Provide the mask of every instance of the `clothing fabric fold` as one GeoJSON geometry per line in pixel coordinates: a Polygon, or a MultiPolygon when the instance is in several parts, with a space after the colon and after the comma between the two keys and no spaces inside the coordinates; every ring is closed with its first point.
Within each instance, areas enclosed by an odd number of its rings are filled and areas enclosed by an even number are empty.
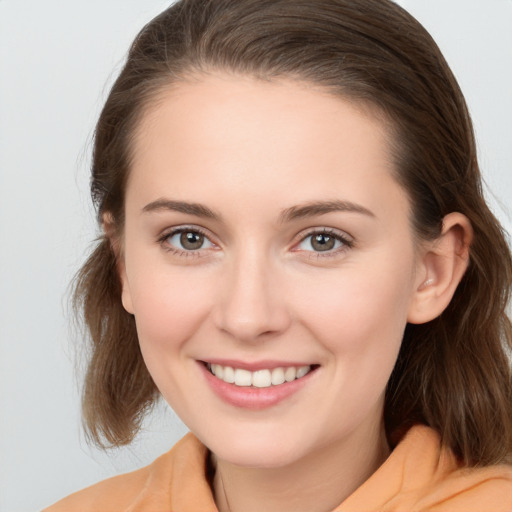
{"type": "MultiPolygon", "coordinates": [[[[441,446],[439,436],[432,428],[419,425],[412,427],[388,458],[374,474],[331,512],[512,512],[512,466],[503,465],[480,468],[469,468],[462,466],[450,450],[441,446]]],[[[208,449],[190,432],[170,450],[145,468],[108,479],[69,496],[46,509],[42,512],[218,512],[207,476],[208,449]]]]}

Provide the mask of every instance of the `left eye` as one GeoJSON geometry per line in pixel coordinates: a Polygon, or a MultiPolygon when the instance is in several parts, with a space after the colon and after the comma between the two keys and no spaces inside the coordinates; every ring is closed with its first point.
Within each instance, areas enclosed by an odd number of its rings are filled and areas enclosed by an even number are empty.
{"type": "Polygon", "coordinates": [[[305,237],[298,246],[300,250],[320,252],[325,252],[334,250],[348,244],[341,236],[330,233],[314,233],[305,237]]]}
{"type": "Polygon", "coordinates": [[[186,251],[192,251],[211,248],[213,244],[206,236],[199,232],[191,230],[181,230],[172,234],[167,237],[167,243],[175,248],[186,251]]]}

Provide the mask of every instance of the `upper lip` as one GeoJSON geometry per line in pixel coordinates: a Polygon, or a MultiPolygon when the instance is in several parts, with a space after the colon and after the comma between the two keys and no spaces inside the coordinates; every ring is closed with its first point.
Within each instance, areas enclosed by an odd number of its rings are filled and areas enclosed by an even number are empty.
{"type": "Polygon", "coordinates": [[[264,360],[249,362],[230,359],[221,359],[213,358],[211,359],[202,360],[203,363],[210,364],[215,364],[223,366],[228,366],[233,368],[244,369],[252,372],[265,369],[269,369],[269,370],[281,367],[284,368],[291,367],[314,366],[314,364],[309,362],[286,361],[270,360],[264,360]]]}

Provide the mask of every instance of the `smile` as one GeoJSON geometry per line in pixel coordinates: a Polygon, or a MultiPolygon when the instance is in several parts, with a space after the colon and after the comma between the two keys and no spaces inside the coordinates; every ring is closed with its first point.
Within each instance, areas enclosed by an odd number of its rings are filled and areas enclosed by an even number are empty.
{"type": "Polygon", "coordinates": [[[274,361],[270,362],[247,363],[234,361],[214,361],[210,362],[202,361],[197,361],[208,386],[220,399],[231,406],[255,411],[269,408],[286,401],[290,397],[296,394],[309,383],[314,381],[320,367],[318,364],[304,365],[298,364],[288,365],[274,361]]]}
{"type": "Polygon", "coordinates": [[[302,378],[312,370],[312,366],[308,365],[297,367],[292,366],[288,367],[279,367],[271,369],[261,369],[254,372],[244,369],[207,363],[207,367],[214,376],[223,381],[230,384],[241,387],[247,387],[266,388],[276,386],[302,378]]]}

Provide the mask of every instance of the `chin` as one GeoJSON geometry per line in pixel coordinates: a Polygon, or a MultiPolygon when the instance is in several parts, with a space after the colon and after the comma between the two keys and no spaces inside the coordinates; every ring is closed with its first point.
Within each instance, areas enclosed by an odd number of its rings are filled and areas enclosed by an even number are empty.
{"type": "Polygon", "coordinates": [[[285,467],[291,464],[297,460],[297,452],[290,453],[272,450],[252,450],[247,448],[244,450],[235,450],[231,449],[214,452],[217,457],[236,466],[249,468],[274,469],[285,467]]]}
{"type": "Polygon", "coordinates": [[[271,436],[261,436],[247,435],[231,436],[212,438],[211,433],[204,442],[217,458],[237,466],[255,468],[278,468],[287,466],[298,460],[304,454],[305,448],[304,444],[289,438],[291,436],[276,436],[275,433],[271,436]]]}

